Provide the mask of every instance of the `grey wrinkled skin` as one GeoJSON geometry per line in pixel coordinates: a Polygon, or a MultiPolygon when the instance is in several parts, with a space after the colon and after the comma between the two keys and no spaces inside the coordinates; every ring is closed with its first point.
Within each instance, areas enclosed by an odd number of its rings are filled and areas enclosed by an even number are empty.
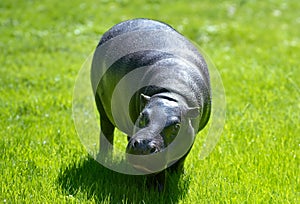
{"type": "MultiPolygon", "coordinates": [[[[175,155],[167,161],[166,166],[175,169],[182,165],[194,141],[196,133],[204,128],[209,119],[211,110],[211,95],[209,75],[206,63],[200,53],[189,41],[167,24],[147,19],[134,19],[117,24],[103,35],[98,45],[94,55],[91,72],[91,79],[97,106],[100,116],[101,133],[100,138],[100,153],[110,152],[109,147],[105,146],[103,140],[108,140],[112,145],[114,128],[118,128],[129,136],[129,140],[126,151],[129,155],[128,160],[137,168],[143,170],[149,169],[142,162],[130,159],[130,154],[137,155],[153,154],[163,151],[167,146],[186,152],[182,155],[175,155]],[[120,49],[128,50],[128,54],[118,59],[106,68],[105,58],[106,53],[97,58],[97,51],[106,43],[121,35],[140,32],[145,35],[142,42],[149,43],[148,48],[152,45],[154,49],[138,50],[140,44],[131,39],[132,43],[114,44],[106,50],[107,55],[120,49]],[[125,81],[122,91],[117,92],[118,105],[112,104],[112,96],[118,83],[131,71],[143,70],[138,79],[125,81]],[[175,37],[174,44],[168,43],[164,36],[160,37],[144,34],[155,30],[170,32],[170,38],[175,37]],[[132,96],[128,96],[126,88],[133,86],[141,87],[132,96]],[[125,97],[130,98],[129,107],[121,103],[125,97]],[[117,110],[118,116],[118,124],[111,109],[117,110]],[[180,142],[173,142],[179,132],[181,136],[180,142]],[[124,113],[129,110],[130,120],[124,113]],[[105,71],[104,75],[100,78],[98,73],[105,71]],[[190,144],[188,149],[184,150],[187,146],[184,144],[190,144]],[[134,127],[130,126],[130,122],[136,125],[134,127]],[[148,86],[141,85],[148,84],[148,86]]],[[[163,188],[164,181],[158,181],[158,189],[163,188]]]]}

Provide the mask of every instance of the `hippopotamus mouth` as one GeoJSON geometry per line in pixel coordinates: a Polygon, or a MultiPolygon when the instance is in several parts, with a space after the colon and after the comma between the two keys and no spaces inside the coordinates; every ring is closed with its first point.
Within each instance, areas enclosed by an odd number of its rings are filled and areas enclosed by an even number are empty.
{"type": "Polygon", "coordinates": [[[152,170],[152,169],[147,167],[146,165],[145,167],[145,164],[140,165],[136,164],[132,164],[132,167],[140,172],[142,172],[146,174],[151,174],[157,172],[156,170],[152,170]]]}
{"type": "Polygon", "coordinates": [[[162,150],[158,150],[155,152],[154,152],[147,154],[132,154],[131,155],[130,150],[127,151],[126,158],[132,167],[140,172],[142,172],[148,174],[158,172],[159,170],[163,170],[168,165],[166,160],[166,156],[163,148],[162,150]]]}

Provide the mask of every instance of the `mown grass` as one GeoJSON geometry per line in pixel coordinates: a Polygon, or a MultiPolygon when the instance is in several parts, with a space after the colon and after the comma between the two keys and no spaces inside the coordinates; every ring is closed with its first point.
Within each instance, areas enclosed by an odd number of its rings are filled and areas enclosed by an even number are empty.
{"type": "Polygon", "coordinates": [[[300,4],[296,1],[282,1],[278,0],[260,1],[251,0],[231,1],[126,1],[128,0],[83,2],[78,0],[68,1],[21,1],[0,1],[0,85],[0,155],[1,183],[0,202],[14,203],[19,202],[49,202],[155,203],[298,203],[300,194],[299,164],[300,78],[299,60],[300,48],[299,14],[300,4]],[[136,177],[124,175],[107,170],[91,159],[77,137],[71,116],[73,87],[77,73],[85,59],[95,47],[102,33],[119,21],[136,17],[147,17],[164,21],[172,25],[190,39],[198,43],[210,56],[221,74],[226,92],[227,108],[227,121],[219,143],[210,156],[203,160],[199,160],[200,141],[196,143],[187,159],[184,175],[170,175],[166,192],[162,194],[146,189],[143,177],[136,177]]]}

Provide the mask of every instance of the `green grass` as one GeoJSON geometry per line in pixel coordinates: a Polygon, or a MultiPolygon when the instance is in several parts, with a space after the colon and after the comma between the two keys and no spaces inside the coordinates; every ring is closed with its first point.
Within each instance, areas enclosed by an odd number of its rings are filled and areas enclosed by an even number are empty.
{"type": "Polygon", "coordinates": [[[174,1],[169,0],[157,1],[130,1],[126,0],[110,1],[104,0],[84,3],[78,0],[66,1],[49,0],[41,1],[29,1],[5,0],[0,2],[0,137],[0,166],[1,178],[0,202],[21,203],[101,202],[106,203],[185,203],[299,203],[300,193],[300,150],[300,71],[299,67],[300,45],[300,5],[297,0],[283,1],[279,0],[259,1],[252,0],[230,1],[174,1]],[[76,134],[72,119],[72,91],[77,74],[83,62],[95,47],[102,33],[119,21],[136,17],[145,17],[157,19],[167,22],[201,46],[211,58],[220,72],[225,87],[227,104],[227,121],[220,140],[212,154],[204,160],[199,160],[198,154],[201,143],[197,141],[186,161],[185,172],[182,176],[170,175],[166,192],[162,194],[146,190],[143,177],[128,176],[109,171],[90,158],[76,134]]]}

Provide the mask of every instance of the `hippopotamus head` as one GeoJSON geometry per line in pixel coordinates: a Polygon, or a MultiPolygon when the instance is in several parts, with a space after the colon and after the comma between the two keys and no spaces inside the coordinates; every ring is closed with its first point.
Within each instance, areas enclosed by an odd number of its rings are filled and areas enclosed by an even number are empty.
{"type": "MultiPolygon", "coordinates": [[[[131,137],[127,146],[126,152],[130,154],[139,155],[146,155],[153,154],[164,151],[165,148],[172,143],[180,131],[183,130],[185,134],[196,134],[191,123],[191,118],[196,118],[199,114],[199,108],[197,107],[191,108],[186,105],[184,101],[175,97],[171,97],[168,95],[158,94],[151,97],[142,94],[142,96],[146,102],[145,106],[142,110],[135,124],[135,130],[133,136],[131,137]]],[[[194,138],[194,135],[185,135],[186,138],[194,138]]]]}

